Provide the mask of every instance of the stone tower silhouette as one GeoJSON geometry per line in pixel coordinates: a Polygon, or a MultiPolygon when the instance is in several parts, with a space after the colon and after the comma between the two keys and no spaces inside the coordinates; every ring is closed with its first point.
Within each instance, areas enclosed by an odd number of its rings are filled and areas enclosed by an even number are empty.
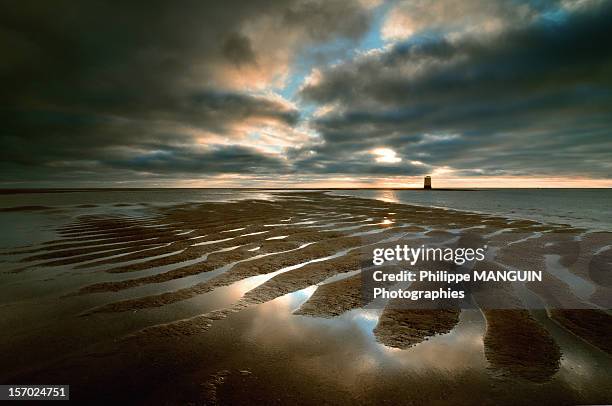
{"type": "Polygon", "coordinates": [[[425,176],[424,181],[424,189],[432,189],[431,182],[431,177],[429,176],[425,176]]]}

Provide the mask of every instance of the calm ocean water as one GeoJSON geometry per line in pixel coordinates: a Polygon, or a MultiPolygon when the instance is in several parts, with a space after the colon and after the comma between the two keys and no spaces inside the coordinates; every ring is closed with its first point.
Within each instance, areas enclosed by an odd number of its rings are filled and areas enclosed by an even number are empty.
{"type": "Polygon", "coordinates": [[[333,193],[427,206],[434,206],[469,211],[502,215],[506,217],[530,219],[547,223],[568,224],[593,230],[612,231],[612,189],[485,189],[468,191],[430,191],[408,190],[360,190],[334,191],[333,193]]]}

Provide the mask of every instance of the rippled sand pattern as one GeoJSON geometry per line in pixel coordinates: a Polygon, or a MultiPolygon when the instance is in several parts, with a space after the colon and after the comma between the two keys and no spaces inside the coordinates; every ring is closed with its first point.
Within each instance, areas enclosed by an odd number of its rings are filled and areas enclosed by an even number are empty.
{"type": "MultiPolygon", "coordinates": [[[[362,300],[360,271],[368,259],[367,248],[377,245],[441,243],[461,238],[487,242],[492,257],[476,266],[491,269],[543,270],[548,289],[544,290],[536,283],[526,283],[527,290],[545,306],[552,320],[591,345],[611,354],[612,318],[610,312],[612,234],[594,233],[564,225],[548,225],[526,220],[511,220],[500,217],[314,193],[284,193],[276,201],[252,200],[229,203],[195,203],[150,210],[150,215],[139,217],[120,215],[84,215],[57,230],[60,238],[37,246],[16,249],[3,255],[21,255],[20,263],[10,272],[26,272],[34,267],[69,266],[80,272],[107,275],[98,282],[86,284],[66,293],[65,298],[102,294],[125,294],[118,299],[90,308],[82,309],[81,317],[102,313],[131,312],[168,306],[239,283],[247,284],[244,295],[232,304],[187,318],[149,326],[123,338],[128,340],[200,334],[214,328],[216,321],[293,292],[309,288],[311,295],[292,316],[332,318],[367,305],[362,300]],[[569,284],[568,274],[588,288],[579,292],[569,284]],[[128,293],[141,288],[138,295],[128,293]]],[[[500,299],[519,308],[522,298],[510,284],[501,284],[494,289],[473,292],[469,300],[482,309],[487,325],[484,339],[485,355],[492,373],[513,376],[539,382],[549,379],[558,370],[561,351],[547,330],[526,310],[492,308],[500,299]]],[[[461,309],[447,308],[442,301],[439,309],[400,309],[391,300],[380,316],[374,331],[375,338],[385,346],[402,349],[410,348],[434,336],[452,332],[459,320],[461,309]]]]}

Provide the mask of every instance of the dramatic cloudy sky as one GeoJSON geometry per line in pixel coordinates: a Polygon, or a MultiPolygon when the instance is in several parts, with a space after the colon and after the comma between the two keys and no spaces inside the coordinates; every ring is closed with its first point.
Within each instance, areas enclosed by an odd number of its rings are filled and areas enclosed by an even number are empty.
{"type": "Polygon", "coordinates": [[[429,173],[440,186],[612,186],[612,0],[417,0],[395,1],[369,0],[262,0],[109,2],[103,1],[26,1],[4,1],[0,7],[0,187],[68,186],[413,186],[429,173]]]}

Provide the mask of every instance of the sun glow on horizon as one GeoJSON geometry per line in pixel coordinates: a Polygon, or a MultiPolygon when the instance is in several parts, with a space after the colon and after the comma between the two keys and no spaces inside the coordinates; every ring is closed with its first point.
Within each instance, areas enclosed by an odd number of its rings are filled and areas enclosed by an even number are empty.
{"type": "MultiPolygon", "coordinates": [[[[225,175],[220,175],[203,179],[185,180],[158,185],[158,187],[181,187],[246,188],[289,189],[310,188],[315,189],[338,188],[356,189],[365,188],[396,189],[407,188],[421,189],[423,185],[423,176],[356,177],[344,176],[312,176],[297,177],[289,175],[277,176],[271,176],[263,175],[259,176],[235,174],[231,176],[225,175]]],[[[565,178],[561,177],[531,177],[505,176],[441,177],[434,174],[432,178],[433,189],[508,188],[612,188],[612,179],[592,179],[584,177],[565,178]]]]}

